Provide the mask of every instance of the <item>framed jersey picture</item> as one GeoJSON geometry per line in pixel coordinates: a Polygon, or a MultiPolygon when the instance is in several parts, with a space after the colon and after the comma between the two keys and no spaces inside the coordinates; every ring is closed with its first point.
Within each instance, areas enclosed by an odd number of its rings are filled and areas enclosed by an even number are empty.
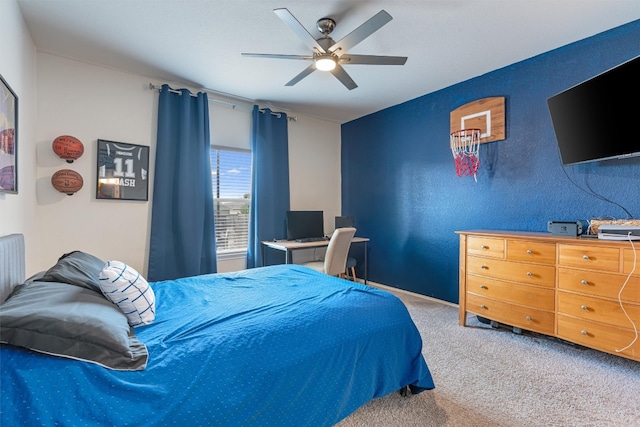
{"type": "Polygon", "coordinates": [[[144,201],[148,200],[149,147],[140,145],[98,139],[97,164],[96,199],[135,200],[144,201]]]}

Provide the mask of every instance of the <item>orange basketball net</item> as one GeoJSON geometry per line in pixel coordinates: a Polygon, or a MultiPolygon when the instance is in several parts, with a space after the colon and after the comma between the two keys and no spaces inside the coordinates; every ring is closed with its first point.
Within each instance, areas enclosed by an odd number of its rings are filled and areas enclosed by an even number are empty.
{"type": "Polygon", "coordinates": [[[459,177],[463,176],[469,176],[473,175],[475,181],[477,182],[477,171],[480,163],[479,154],[479,150],[481,129],[463,129],[450,134],[450,144],[456,167],[456,173],[459,177]]]}

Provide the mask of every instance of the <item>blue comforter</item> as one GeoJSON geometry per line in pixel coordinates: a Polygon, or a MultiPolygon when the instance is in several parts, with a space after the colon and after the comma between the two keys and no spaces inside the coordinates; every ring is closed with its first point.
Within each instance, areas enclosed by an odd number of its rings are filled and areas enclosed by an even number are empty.
{"type": "Polygon", "coordinates": [[[144,371],[125,372],[107,369],[94,364],[38,354],[4,346],[0,350],[1,426],[122,426],[126,425],[163,426],[175,425],[204,426],[331,426],[370,400],[410,385],[414,393],[435,387],[423,356],[421,337],[400,299],[384,291],[318,273],[302,266],[281,265],[236,272],[151,283],[156,296],[156,319],[153,324],[136,328],[136,335],[149,349],[149,363],[144,371]]]}

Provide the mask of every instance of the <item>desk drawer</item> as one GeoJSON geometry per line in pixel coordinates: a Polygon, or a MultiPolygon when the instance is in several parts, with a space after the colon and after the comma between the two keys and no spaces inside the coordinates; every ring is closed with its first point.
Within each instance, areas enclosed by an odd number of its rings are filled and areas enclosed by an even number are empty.
{"type": "Polygon", "coordinates": [[[539,309],[553,311],[555,307],[555,292],[553,289],[522,285],[510,282],[505,282],[483,277],[469,275],[467,278],[467,288],[468,292],[493,299],[539,309]]]}
{"type": "Polygon", "coordinates": [[[555,288],[555,267],[543,265],[519,263],[487,258],[472,257],[468,257],[467,261],[467,272],[474,275],[494,278],[526,284],[555,288]]]}

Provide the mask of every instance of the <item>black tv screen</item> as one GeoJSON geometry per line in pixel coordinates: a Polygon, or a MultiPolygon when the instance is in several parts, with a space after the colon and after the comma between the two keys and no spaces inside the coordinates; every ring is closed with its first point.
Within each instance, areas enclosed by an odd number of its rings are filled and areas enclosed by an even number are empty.
{"type": "Polygon", "coordinates": [[[306,238],[320,238],[324,236],[323,211],[287,211],[286,216],[287,239],[292,240],[306,238]]]}
{"type": "Polygon", "coordinates": [[[638,103],[640,96],[640,56],[639,56],[549,98],[547,102],[563,164],[567,165],[608,159],[640,156],[640,134],[636,125],[640,117],[640,107],[638,103]]]}

